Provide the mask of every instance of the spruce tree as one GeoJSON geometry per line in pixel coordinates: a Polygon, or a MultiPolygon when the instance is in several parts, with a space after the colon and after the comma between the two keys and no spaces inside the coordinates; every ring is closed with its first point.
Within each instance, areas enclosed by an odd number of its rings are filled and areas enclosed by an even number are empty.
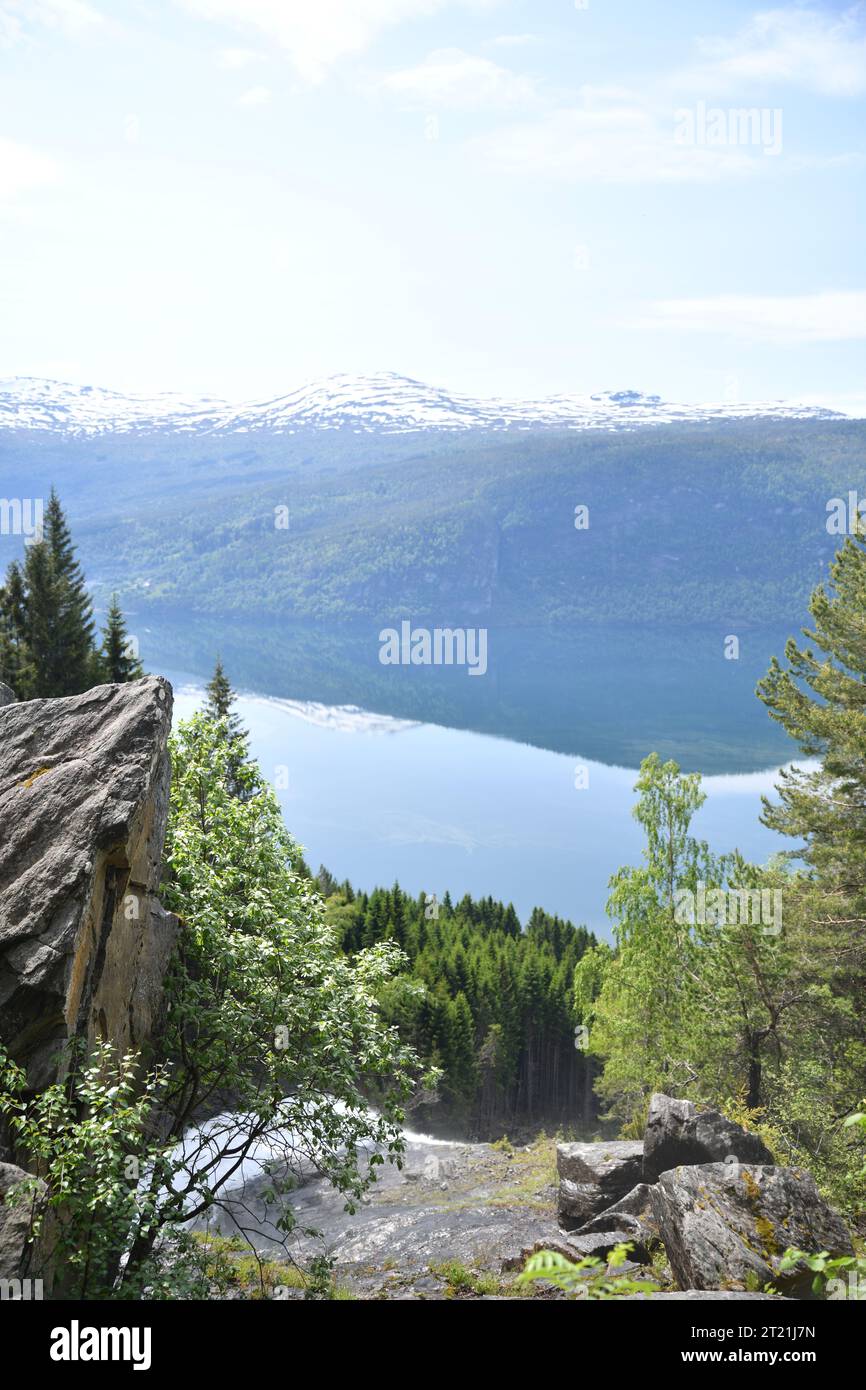
{"type": "Polygon", "coordinates": [[[203,711],[210,720],[226,720],[230,737],[247,736],[234,709],[236,695],[225,673],[220,656],[217,657],[213,675],[206,688],[206,698],[203,711]]]}
{"type": "Polygon", "coordinates": [[[100,654],[103,680],[112,683],[126,683],[144,675],[141,663],[130,650],[130,642],[124,617],[115,593],[109,607],[105,626],[103,630],[103,640],[100,654]]]}
{"type": "Polygon", "coordinates": [[[20,700],[77,694],[106,679],[135,679],[142,671],[126,650],[127,640],[122,615],[114,599],[102,651],[95,650],[92,607],[65,517],[56,492],[52,489],[40,538],[28,544],[23,562],[12,561],[0,593],[0,680],[11,686],[20,700]],[[105,670],[109,658],[111,675],[105,670]]]}
{"type": "Polygon", "coordinates": [[[72,689],[67,688],[64,678],[61,626],[65,588],[64,581],[58,578],[50,548],[45,540],[29,546],[22,573],[23,603],[23,632],[30,673],[25,683],[24,698],[46,698],[62,694],[75,693],[86,687],[86,680],[72,689]]]}
{"type": "MultiPolygon", "coordinates": [[[[56,598],[56,617],[53,622],[50,662],[52,670],[50,694],[61,695],[77,693],[88,688],[94,677],[98,677],[98,662],[94,661],[94,626],[92,605],[71,538],[68,525],[56,491],[52,488],[45,513],[44,539],[50,553],[57,585],[56,598]]],[[[28,560],[39,547],[31,545],[28,560]]]]}
{"type": "MultiPolygon", "coordinates": [[[[225,673],[220,657],[217,656],[214,673],[206,688],[206,698],[203,708],[204,715],[211,721],[224,721],[227,739],[232,746],[230,765],[232,770],[230,788],[232,795],[244,798],[246,782],[241,772],[249,757],[248,734],[234,708],[237,697],[225,673]]],[[[308,867],[304,862],[303,871],[304,877],[312,877],[308,867]]]]}
{"type": "Polygon", "coordinates": [[[23,575],[19,564],[14,561],[9,566],[5,585],[0,588],[0,680],[11,688],[21,700],[30,697],[34,673],[26,638],[26,598],[23,575]]]}
{"type": "Polygon", "coordinates": [[[445,1071],[448,1089],[458,1109],[469,1109],[474,1099],[478,1081],[478,1070],[475,1052],[475,1029],[471,1009],[465,994],[461,990],[449,1004],[446,1015],[446,1031],[444,1040],[445,1058],[445,1071]]]}

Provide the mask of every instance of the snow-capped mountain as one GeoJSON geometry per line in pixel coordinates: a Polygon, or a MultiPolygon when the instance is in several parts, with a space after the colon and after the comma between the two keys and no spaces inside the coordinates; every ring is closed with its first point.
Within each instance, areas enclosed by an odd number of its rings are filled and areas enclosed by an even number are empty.
{"type": "Polygon", "coordinates": [[[734,402],[677,405],[631,390],[585,395],[559,395],[537,400],[480,399],[454,394],[390,372],[367,376],[337,375],[311,383],[280,397],[236,404],[213,398],[192,398],[171,394],[149,396],[127,395],[100,388],[33,378],[11,378],[0,381],[0,430],[33,430],[80,436],[123,433],[294,433],[306,430],[346,430],[361,433],[431,431],[567,429],[620,430],[642,425],[755,418],[816,419],[845,418],[828,409],[781,402],[752,403],[734,402]]]}

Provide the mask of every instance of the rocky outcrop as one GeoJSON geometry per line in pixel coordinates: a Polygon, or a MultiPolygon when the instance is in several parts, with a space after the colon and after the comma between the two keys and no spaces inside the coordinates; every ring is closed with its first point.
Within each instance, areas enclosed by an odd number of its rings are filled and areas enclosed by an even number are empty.
{"type": "Polygon", "coordinates": [[[16,697],[12,689],[0,681],[0,708],[16,702],[16,697]]]}
{"type": "Polygon", "coordinates": [[[63,1046],[72,1038],[110,1041],[122,1050],[145,1048],[160,1024],[163,979],[178,926],[157,900],[167,813],[170,773],[167,745],[172,705],[171,688],[165,680],[149,677],[127,685],[105,685],[71,698],[9,704],[0,714],[0,1041],[26,1070],[29,1086],[39,1091],[64,1073],[63,1046]]]}
{"type": "Polygon", "coordinates": [[[813,1275],[804,1266],[782,1273],[779,1263],[786,1248],[838,1256],[853,1254],[851,1239],[842,1218],[825,1203],[808,1171],[777,1166],[762,1140],[717,1111],[660,1094],[653,1096],[643,1142],[603,1142],[558,1145],[560,1235],[547,1247],[579,1259],[586,1242],[604,1240],[606,1250],[623,1241],[633,1245],[633,1260],[642,1260],[663,1244],[672,1275],[682,1292],[657,1294],[652,1297],[741,1297],[751,1290],[769,1285],[795,1297],[809,1297],[813,1275]]]}
{"type": "Polygon", "coordinates": [[[653,1209],[651,1185],[639,1184],[621,1199],[582,1226],[572,1238],[614,1231],[621,1231],[627,1233],[623,1238],[651,1249],[659,1244],[660,1235],[653,1209]]]}
{"type": "Polygon", "coordinates": [[[612,1141],[597,1143],[562,1143],[557,1146],[557,1165],[559,1177],[559,1213],[561,1224],[567,1229],[575,1229],[582,1226],[623,1197],[640,1182],[643,1162],[643,1144],[638,1141],[612,1141]]]}
{"type": "Polygon", "coordinates": [[[772,1284],[781,1291],[807,1295],[812,1276],[807,1270],[779,1273],[779,1258],[788,1246],[808,1252],[826,1251],[835,1256],[854,1254],[850,1238],[841,1219],[824,1201],[808,1171],[783,1167],[718,1163],[677,1169],[662,1174],[652,1191],[653,1208],[673,1274],[681,1288],[707,1290],[727,1284],[772,1284]]]}
{"type": "Polygon", "coordinates": [[[45,1187],[38,1181],[30,1192],[24,1184],[33,1182],[28,1174],[14,1164],[0,1163],[0,1280],[19,1279],[27,1276],[29,1258],[32,1248],[29,1242],[31,1210],[38,1202],[45,1187]],[[18,1201],[7,1201],[7,1197],[18,1187],[18,1201]]]}
{"type": "Polygon", "coordinates": [[[644,1140],[643,1176],[646,1183],[655,1183],[661,1173],[682,1165],[695,1165],[736,1160],[747,1163],[766,1165],[774,1162],[773,1157],[760,1138],[728,1119],[718,1111],[699,1107],[687,1100],[675,1099],[663,1094],[654,1094],[651,1100],[644,1140]]]}

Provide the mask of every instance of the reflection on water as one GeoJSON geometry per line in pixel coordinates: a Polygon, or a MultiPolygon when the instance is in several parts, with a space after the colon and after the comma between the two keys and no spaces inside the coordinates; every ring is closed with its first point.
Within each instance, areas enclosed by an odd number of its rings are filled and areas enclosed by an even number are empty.
{"type": "Polygon", "coordinates": [[[636,768],[650,750],[675,759],[686,769],[712,773],[759,771],[789,759],[792,747],[753,693],[773,654],[782,655],[787,632],[740,631],[740,660],[724,660],[724,629],[589,628],[583,631],[490,629],[489,669],[485,677],[470,679],[465,668],[381,666],[377,628],[266,624],[249,619],[147,613],[130,618],[148,670],[184,670],[206,678],[219,651],[234,686],[328,708],[352,706],[410,721],[475,731],[606,764],[636,768]]]}
{"type": "MultiPolygon", "coordinates": [[[[244,694],[237,710],[251,734],[251,751],[277,789],[287,826],[304,847],[313,868],[324,862],[333,873],[364,889],[395,882],[412,893],[491,896],[513,902],[523,922],[535,904],[603,932],[608,879],[619,865],[640,862],[641,831],[631,815],[635,770],[582,757],[583,775],[575,779],[577,757],[518,742],[428,723],[365,715],[358,709],[325,709],[322,705],[244,694]]],[[[695,831],[719,851],[739,848],[748,858],[762,862],[780,845],[777,838],[758,824],[761,793],[773,790],[773,773],[722,774],[705,778],[708,801],[695,821],[695,831]]],[[[177,718],[187,717],[202,701],[200,681],[167,670],[175,689],[177,718]]]]}

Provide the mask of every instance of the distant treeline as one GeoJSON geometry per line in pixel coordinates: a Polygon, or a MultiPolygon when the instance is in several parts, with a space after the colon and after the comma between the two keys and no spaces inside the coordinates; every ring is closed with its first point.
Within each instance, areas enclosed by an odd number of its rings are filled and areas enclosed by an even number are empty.
{"type": "Polygon", "coordinates": [[[438,1102],[415,1113],[430,1127],[488,1138],[542,1124],[575,1123],[591,1119],[597,1111],[592,1085],[598,1067],[577,1048],[573,985],[575,967],[586,950],[597,943],[589,931],[535,908],[524,931],[513,907],[489,898],[475,900],[468,895],[455,905],[447,892],[441,902],[424,894],[415,899],[396,886],[357,894],[347,882],[340,885],[322,868],[316,878],[327,902],[327,917],[341,930],[343,949],[350,953],[384,940],[394,940],[408,956],[408,971],[391,982],[382,1002],[384,1016],[428,1064],[442,1069],[438,1102]],[[412,990],[412,981],[422,982],[424,991],[412,990]]]}

